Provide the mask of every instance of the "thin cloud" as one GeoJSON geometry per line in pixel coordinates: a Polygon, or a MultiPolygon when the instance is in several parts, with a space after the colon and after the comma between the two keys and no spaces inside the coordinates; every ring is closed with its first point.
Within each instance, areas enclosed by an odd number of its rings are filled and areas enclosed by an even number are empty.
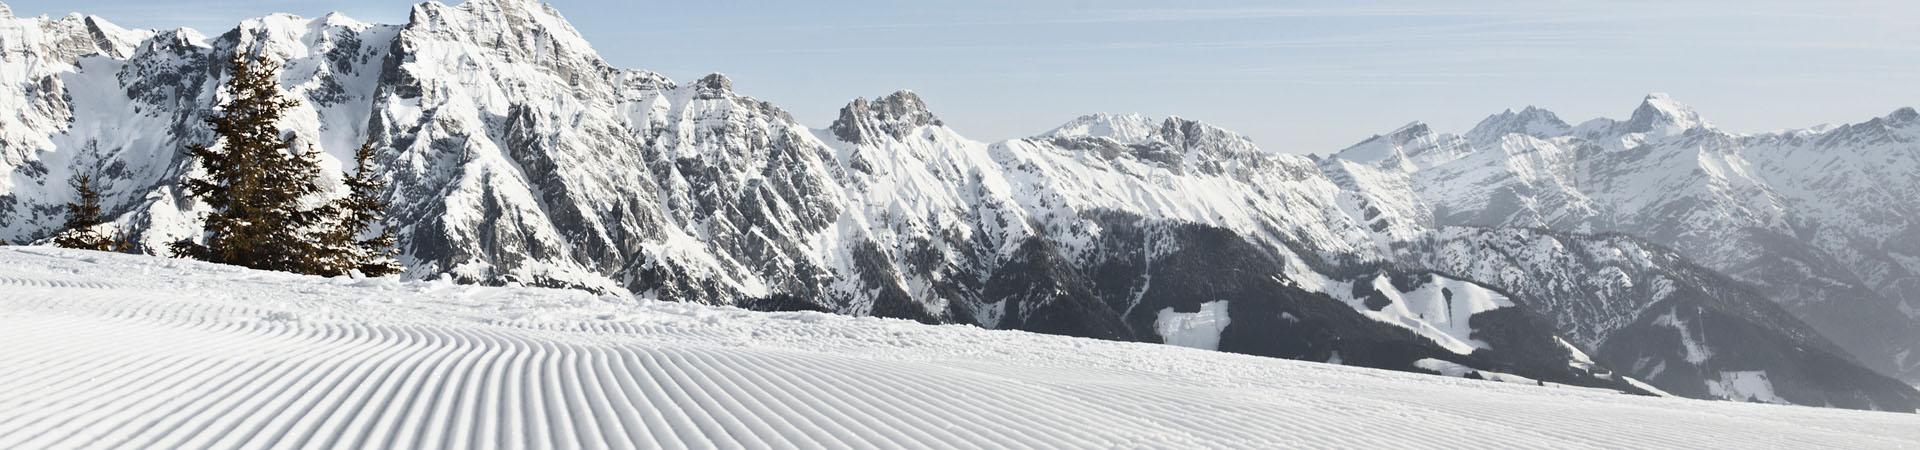
{"type": "Polygon", "coordinates": [[[1523,15],[1515,12],[1486,7],[1468,8],[1433,5],[1416,6],[1360,7],[1292,8],[1215,8],[1119,10],[1100,12],[1096,17],[1083,19],[1077,22],[1097,23],[1118,22],[1155,22],[1170,21],[1174,22],[1248,20],[1294,18],[1358,18],[1381,17],[1514,17],[1523,15]]]}
{"type": "Polygon", "coordinates": [[[1067,15],[1048,18],[1018,18],[979,20],[923,21],[891,23],[862,23],[798,26],[745,26],[677,28],[652,30],[660,33],[757,31],[762,32],[794,32],[961,27],[1082,25],[1156,22],[1194,22],[1324,18],[1411,17],[1522,17],[1522,14],[1469,8],[1402,7],[1338,7],[1328,8],[1150,9],[1107,10],[1093,9],[1073,11],[1067,15]]]}

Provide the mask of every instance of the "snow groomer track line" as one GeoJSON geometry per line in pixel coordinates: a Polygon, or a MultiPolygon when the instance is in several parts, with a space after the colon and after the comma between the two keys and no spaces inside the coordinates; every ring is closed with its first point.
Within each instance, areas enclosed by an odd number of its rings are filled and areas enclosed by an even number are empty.
{"type": "Polygon", "coordinates": [[[1119,343],[811,313],[764,313],[672,303],[647,303],[570,291],[300,277],[173,260],[36,248],[0,248],[0,381],[0,448],[612,448],[1271,448],[1275,447],[1694,448],[1824,447],[1885,448],[1920,446],[1920,416],[1629,396],[1566,388],[1543,388],[1242,356],[1157,345],[1119,343]],[[76,274],[112,274],[112,283],[75,281],[76,274]]]}

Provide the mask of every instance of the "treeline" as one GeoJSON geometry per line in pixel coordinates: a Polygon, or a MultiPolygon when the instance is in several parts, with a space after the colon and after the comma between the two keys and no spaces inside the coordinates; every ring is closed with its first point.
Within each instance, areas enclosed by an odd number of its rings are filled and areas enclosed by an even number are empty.
{"type": "MultiPolygon", "coordinates": [[[[191,146],[186,150],[202,170],[182,183],[193,198],[209,207],[202,236],[172,242],[166,247],[175,256],[259,269],[327,276],[348,275],[381,276],[399,273],[391,230],[372,231],[389,206],[377,196],[386,185],[370,170],[375,150],[370,142],[355,152],[354,167],[343,181],[349,191],[345,197],[326,202],[313,201],[324,192],[318,150],[299,144],[278,126],[283,115],[299,103],[282,95],[278,80],[279,65],[265,57],[237,53],[229,63],[230,79],[222,88],[226,98],[206,120],[217,139],[212,144],[191,146]]],[[[56,246],[101,251],[133,251],[137,246],[113,231],[104,231],[99,194],[90,175],[78,174],[70,180],[77,202],[67,204],[69,220],[52,241],[56,246]]]]}

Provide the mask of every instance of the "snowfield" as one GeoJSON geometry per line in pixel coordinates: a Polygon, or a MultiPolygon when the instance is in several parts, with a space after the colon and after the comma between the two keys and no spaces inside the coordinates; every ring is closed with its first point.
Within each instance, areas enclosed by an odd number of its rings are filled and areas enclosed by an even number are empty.
{"type": "Polygon", "coordinates": [[[0,448],[1123,448],[1430,447],[1461,448],[1920,448],[1920,415],[1645,397],[1410,374],[1210,352],[1165,345],[1123,343],[814,313],[766,313],[545,289],[304,277],[177,260],[40,248],[0,247],[0,448]]]}

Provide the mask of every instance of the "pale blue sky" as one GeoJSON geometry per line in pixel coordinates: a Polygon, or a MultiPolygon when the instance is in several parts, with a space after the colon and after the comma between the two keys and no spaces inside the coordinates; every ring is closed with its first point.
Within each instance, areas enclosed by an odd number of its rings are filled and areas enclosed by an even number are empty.
{"type": "MultiPolygon", "coordinates": [[[[553,0],[611,64],[659,71],[684,82],[710,72],[727,72],[740,92],[775,102],[812,127],[826,126],[848,99],[913,88],[952,126],[975,139],[993,140],[1037,134],[1087,112],[1137,112],[1156,117],[1178,114],[1244,132],[1270,151],[1325,154],[1417,119],[1448,131],[1463,132],[1489,113],[1532,105],[1551,109],[1572,123],[1600,116],[1625,117],[1649,91],[1670,92],[1725,130],[1747,132],[1866,120],[1904,106],[1920,106],[1920,1],[1660,1],[1656,2],[1538,1],[1452,3],[1161,1],[810,2],[553,0]]],[[[189,26],[216,35],[245,17],[286,12],[312,17],[337,9],[368,22],[404,22],[411,2],[386,0],[290,1],[8,0],[17,15],[61,14],[77,10],[138,28],[189,26]]]]}

